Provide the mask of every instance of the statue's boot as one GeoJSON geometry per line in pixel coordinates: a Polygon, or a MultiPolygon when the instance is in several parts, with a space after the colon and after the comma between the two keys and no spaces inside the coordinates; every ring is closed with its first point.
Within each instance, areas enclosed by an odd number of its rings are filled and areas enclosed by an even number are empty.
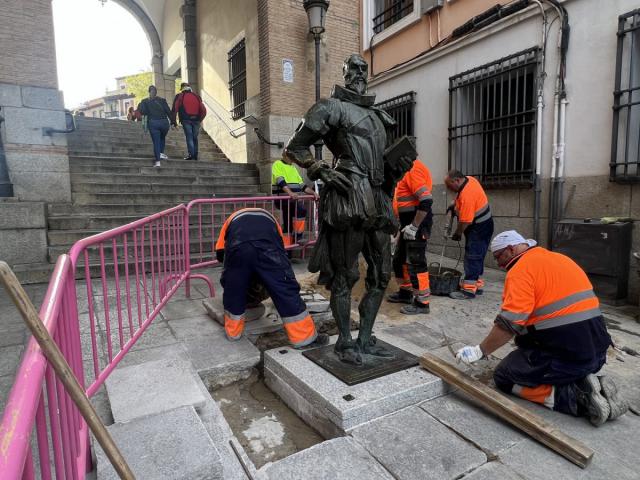
{"type": "Polygon", "coordinates": [[[338,288],[339,283],[334,281],[330,303],[331,308],[339,333],[339,337],[334,347],[334,351],[342,362],[357,365],[362,365],[362,358],[357,348],[356,343],[352,338],[350,328],[351,324],[350,317],[350,313],[351,293],[349,288],[338,288]]]}
{"type": "Polygon", "coordinates": [[[377,341],[375,336],[372,335],[373,326],[382,301],[384,296],[384,290],[375,287],[368,290],[362,300],[359,306],[360,320],[360,328],[357,342],[358,350],[363,353],[375,356],[390,358],[395,356],[383,347],[376,345],[377,341]]]}

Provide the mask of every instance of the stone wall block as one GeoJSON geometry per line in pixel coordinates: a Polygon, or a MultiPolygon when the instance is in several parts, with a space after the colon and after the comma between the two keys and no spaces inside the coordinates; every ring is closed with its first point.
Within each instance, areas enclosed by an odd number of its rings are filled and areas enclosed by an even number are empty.
{"type": "Polygon", "coordinates": [[[10,265],[18,264],[39,263],[47,262],[47,250],[46,229],[18,229],[16,230],[0,230],[0,259],[6,262],[10,265]]]}
{"type": "Polygon", "coordinates": [[[51,110],[64,110],[64,104],[62,92],[56,89],[43,88],[39,87],[22,87],[22,103],[25,107],[38,109],[51,110]]]}
{"type": "MultiPolygon", "coordinates": [[[[520,197],[519,204],[520,212],[519,216],[524,217],[529,217],[533,218],[534,214],[534,204],[535,194],[533,186],[532,188],[519,190],[520,197]]],[[[542,188],[541,195],[541,202],[540,217],[544,218],[548,217],[549,209],[549,178],[540,179],[542,188]]]]}
{"type": "Polygon", "coordinates": [[[59,202],[71,202],[71,196],[69,178],[69,174],[64,172],[11,172],[11,179],[14,189],[14,195],[21,200],[32,201],[38,201],[45,200],[52,203],[59,202]]]}
{"type": "Polygon", "coordinates": [[[21,93],[20,86],[11,84],[0,83],[0,107],[20,107],[22,104],[21,93]]]}
{"type": "Polygon", "coordinates": [[[16,172],[34,172],[38,173],[45,172],[54,172],[69,173],[69,161],[67,156],[57,153],[46,153],[7,151],[6,154],[8,168],[12,175],[16,172]]]}
{"type": "Polygon", "coordinates": [[[519,216],[519,198],[520,192],[516,189],[507,189],[505,190],[487,190],[486,192],[489,199],[491,210],[493,215],[499,217],[504,217],[519,216]]]}
{"type": "Polygon", "coordinates": [[[0,202],[0,230],[11,229],[19,229],[46,228],[45,204],[41,202],[0,202]]]}
{"type": "Polygon", "coordinates": [[[42,132],[42,127],[50,127],[56,129],[64,129],[66,125],[64,112],[60,111],[33,109],[26,108],[6,107],[3,111],[5,118],[4,129],[5,127],[5,142],[10,143],[40,145],[53,145],[66,146],[66,137],[62,134],[55,134],[52,136],[45,136],[42,132]]]}
{"type": "Polygon", "coordinates": [[[629,216],[631,212],[631,186],[618,184],[610,182],[608,176],[593,176],[589,177],[574,177],[566,179],[564,185],[565,217],[570,218],[600,218],[606,216],[629,216]]]}

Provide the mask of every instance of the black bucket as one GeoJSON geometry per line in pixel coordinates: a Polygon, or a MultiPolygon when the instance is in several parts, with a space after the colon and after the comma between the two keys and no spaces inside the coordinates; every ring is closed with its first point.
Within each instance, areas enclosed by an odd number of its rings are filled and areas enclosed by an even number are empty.
{"type": "Polygon", "coordinates": [[[429,265],[429,277],[431,294],[434,295],[448,296],[452,292],[458,290],[460,281],[462,274],[461,272],[455,269],[444,267],[440,267],[439,263],[434,262],[429,265]]]}

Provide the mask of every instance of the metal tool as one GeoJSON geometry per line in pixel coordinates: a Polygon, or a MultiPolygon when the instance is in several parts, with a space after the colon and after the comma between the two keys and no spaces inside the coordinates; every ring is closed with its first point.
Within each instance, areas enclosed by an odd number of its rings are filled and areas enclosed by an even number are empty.
{"type": "Polygon", "coordinates": [[[444,230],[444,241],[440,258],[438,270],[439,275],[441,270],[443,260],[448,241],[451,235],[453,223],[454,213],[452,210],[444,230]]]}

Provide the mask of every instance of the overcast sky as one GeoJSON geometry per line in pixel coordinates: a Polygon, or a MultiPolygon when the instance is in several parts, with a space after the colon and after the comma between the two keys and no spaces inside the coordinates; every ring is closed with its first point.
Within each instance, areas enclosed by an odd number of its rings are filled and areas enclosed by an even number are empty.
{"type": "Polygon", "coordinates": [[[102,96],[106,89],[116,89],[115,77],[137,73],[150,70],[151,50],[148,40],[142,28],[132,15],[114,2],[108,0],[103,7],[99,0],[52,0],[53,7],[59,88],[64,92],[66,108],[75,108],[85,101],[102,96]]]}

